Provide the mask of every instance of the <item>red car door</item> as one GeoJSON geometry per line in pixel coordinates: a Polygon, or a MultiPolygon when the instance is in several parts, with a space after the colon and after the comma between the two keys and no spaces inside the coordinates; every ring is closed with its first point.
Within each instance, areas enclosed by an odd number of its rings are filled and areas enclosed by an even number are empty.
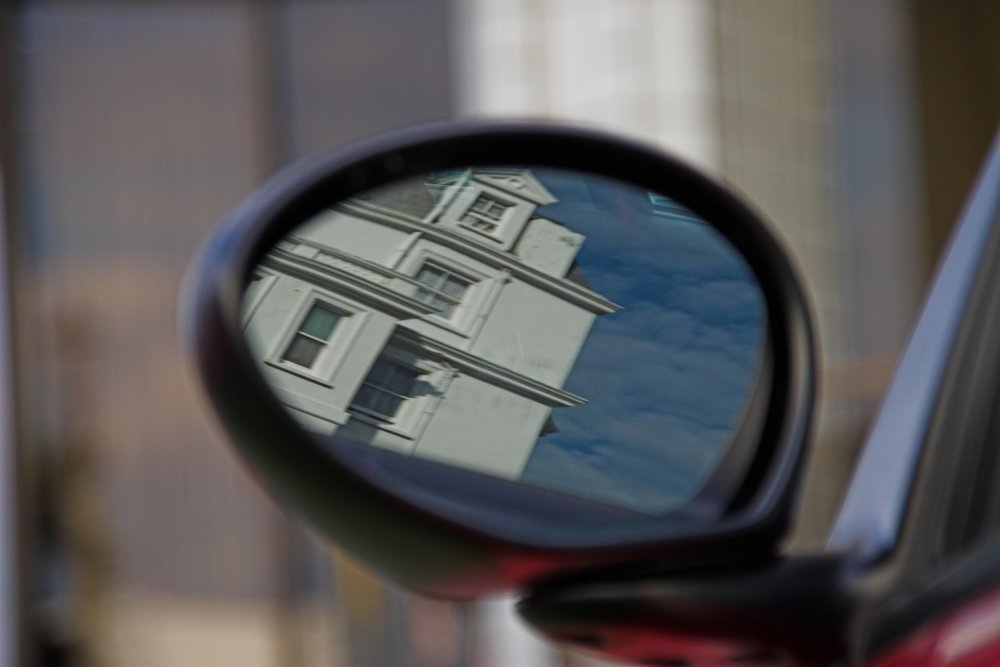
{"type": "Polygon", "coordinates": [[[869,663],[870,667],[995,667],[1000,664],[1000,590],[995,590],[963,605],[957,610],[919,630],[909,639],[869,663]]]}

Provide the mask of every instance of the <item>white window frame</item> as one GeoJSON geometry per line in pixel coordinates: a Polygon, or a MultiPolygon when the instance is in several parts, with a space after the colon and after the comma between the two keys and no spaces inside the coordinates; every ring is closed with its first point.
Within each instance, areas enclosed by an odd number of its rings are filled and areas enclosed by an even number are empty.
{"type": "Polygon", "coordinates": [[[422,382],[433,388],[433,392],[411,396],[405,399],[396,414],[389,418],[370,409],[355,404],[355,400],[365,383],[363,379],[351,399],[347,409],[352,418],[375,427],[382,431],[410,440],[417,439],[434,412],[434,404],[445,389],[451,376],[448,370],[432,362],[397,347],[390,341],[377,357],[365,375],[365,381],[377,361],[382,360],[416,371],[418,375],[417,383],[422,382]]]}
{"type": "Polygon", "coordinates": [[[501,188],[478,181],[473,181],[459,186],[459,191],[451,198],[440,219],[443,224],[458,232],[468,240],[488,248],[509,251],[532,216],[537,206],[501,188]],[[491,232],[479,229],[462,219],[469,214],[475,204],[482,196],[507,207],[500,219],[497,228],[491,232]]]}
{"type": "Polygon", "coordinates": [[[328,306],[321,302],[313,302],[300,322],[282,354],[282,361],[310,370],[318,364],[321,357],[333,340],[337,329],[345,318],[343,313],[328,306]],[[305,329],[313,315],[320,312],[331,315],[335,318],[326,334],[313,334],[305,329]],[[294,349],[295,354],[299,355],[301,351],[296,347],[302,342],[311,343],[311,347],[306,352],[307,360],[300,361],[292,358],[294,349]]]}
{"type": "Polygon", "coordinates": [[[494,192],[486,190],[477,190],[469,204],[459,215],[459,224],[464,228],[491,238],[499,239],[504,225],[510,218],[512,213],[516,208],[517,204],[498,196],[494,192]],[[490,215],[474,210],[479,200],[487,200],[493,204],[504,207],[499,217],[494,218],[490,215]],[[476,221],[494,225],[492,230],[482,229],[476,225],[476,221]],[[466,217],[471,217],[475,221],[468,221],[466,217]]]}
{"type": "MultiPolygon", "coordinates": [[[[470,296],[474,291],[479,280],[469,276],[466,272],[456,269],[446,262],[442,262],[433,257],[428,257],[418,264],[412,278],[419,284],[414,286],[414,292],[418,293],[422,290],[438,296],[446,301],[452,302],[453,306],[450,313],[439,311],[435,312],[436,316],[449,321],[454,321],[458,319],[470,296]],[[437,288],[429,284],[419,280],[419,275],[428,267],[445,275],[445,279],[452,276],[465,283],[465,287],[460,297],[456,299],[437,288]]],[[[414,298],[431,307],[434,307],[415,293],[414,298]]]]}
{"type": "Polygon", "coordinates": [[[327,387],[334,387],[333,379],[359,336],[369,313],[362,307],[319,290],[307,290],[295,306],[264,360],[265,364],[307,379],[327,387]],[[311,367],[305,367],[285,359],[286,353],[309,313],[315,305],[337,313],[341,318],[337,323],[325,345],[320,351],[311,367]]]}
{"type": "Polygon", "coordinates": [[[408,411],[412,400],[420,397],[414,394],[400,394],[388,387],[367,382],[377,363],[384,362],[409,371],[415,374],[414,382],[419,383],[426,372],[410,364],[400,362],[392,356],[384,353],[376,358],[352,399],[350,405],[350,411],[363,414],[368,417],[382,423],[393,424],[399,423],[408,411]],[[393,395],[400,399],[399,407],[391,415],[383,413],[368,406],[359,404],[358,398],[366,386],[377,392],[393,395]]]}
{"type": "Polygon", "coordinates": [[[415,293],[423,283],[417,283],[416,278],[422,268],[428,263],[468,281],[469,285],[464,294],[461,301],[449,317],[435,311],[423,316],[422,320],[443,328],[462,336],[467,336],[476,317],[484,307],[496,275],[489,275],[481,269],[475,269],[459,259],[443,253],[432,246],[422,245],[416,248],[406,263],[399,270],[409,276],[410,280],[401,285],[397,283],[397,288],[416,300],[415,293]]]}

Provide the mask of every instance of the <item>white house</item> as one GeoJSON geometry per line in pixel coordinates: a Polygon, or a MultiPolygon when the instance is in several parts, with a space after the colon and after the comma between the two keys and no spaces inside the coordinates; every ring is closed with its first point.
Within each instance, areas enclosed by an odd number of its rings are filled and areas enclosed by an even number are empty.
{"type": "Polygon", "coordinates": [[[403,182],[339,204],[298,228],[275,248],[256,269],[244,297],[243,312],[246,334],[276,395],[303,424],[315,431],[509,478],[519,477],[538,437],[554,428],[552,408],[571,409],[587,400],[561,389],[596,316],[619,308],[587,286],[574,261],[585,236],[535,214],[536,207],[557,201],[538,179],[525,169],[476,169],[403,182]]]}

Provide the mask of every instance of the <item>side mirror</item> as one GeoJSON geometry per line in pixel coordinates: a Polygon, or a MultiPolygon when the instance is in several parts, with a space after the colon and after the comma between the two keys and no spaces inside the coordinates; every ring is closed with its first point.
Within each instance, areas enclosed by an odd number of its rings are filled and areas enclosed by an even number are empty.
{"type": "Polygon", "coordinates": [[[184,309],[185,333],[208,395],[249,470],[283,508],[372,568],[423,593],[465,598],[574,575],[597,568],[684,567],[753,562],[772,557],[789,524],[814,401],[814,350],[804,295],[787,258],[759,218],[726,190],[683,164],[644,146],[590,131],[543,125],[477,123],[440,126],[389,136],[293,168],[265,186],[223,222],[208,241],[190,273],[184,309]]]}

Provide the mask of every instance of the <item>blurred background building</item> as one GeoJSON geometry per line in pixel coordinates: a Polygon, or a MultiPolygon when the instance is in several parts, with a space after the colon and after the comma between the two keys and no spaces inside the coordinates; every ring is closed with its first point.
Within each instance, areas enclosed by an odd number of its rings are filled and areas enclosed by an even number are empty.
{"type": "Polygon", "coordinates": [[[943,244],[997,124],[1000,107],[1000,5],[991,2],[738,0],[371,0],[309,1],[25,0],[2,5],[2,165],[15,290],[17,433],[22,471],[22,533],[30,567],[20,582],[34,646],[46,646],[48,664],[131,665],[549,666],[584,663],[522,637],[505,602],[466,606],[421,600],[384,586],[286,522],[238,469],[187,370],[175,335],[175,303],[183,269],[209,226],[283,163],[380,131],[426,120],[489,115],[553,118],[610,128],[676,152],[739,191],[776,226],[800,265],[815,305],[823,356],[822,404],[801,524],[792,548],[820,546],[858,447],[943,244]]]}

